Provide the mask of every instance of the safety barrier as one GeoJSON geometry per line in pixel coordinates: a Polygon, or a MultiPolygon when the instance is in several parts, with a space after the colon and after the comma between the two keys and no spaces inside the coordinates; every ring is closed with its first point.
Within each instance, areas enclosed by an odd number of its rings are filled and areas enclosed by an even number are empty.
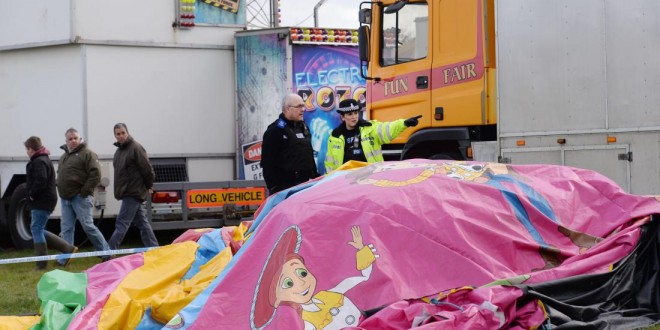
{"type": "Polygon", "coordinates": [[[125,254],[132,254],[136,253],[145,252],[156,248],[158,247],[146,247],[144,248],[120,249],[116,250],[96,251],[90,252],[86,252],[67,254],[58,254],[43,256],[38,256],[18,258],[4,259],[0,259],[0,265],[9,264],[24,263],[40,261],[46,261],[59,259],[63,258],[68,259],[92,257],[111,256],[125,254]]]}

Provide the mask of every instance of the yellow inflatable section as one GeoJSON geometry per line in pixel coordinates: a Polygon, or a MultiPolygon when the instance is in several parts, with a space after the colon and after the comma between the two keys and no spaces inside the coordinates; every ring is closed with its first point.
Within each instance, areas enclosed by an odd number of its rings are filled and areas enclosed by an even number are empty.
{"type": "Polygon", "coordinates": [[[41,317],[37,315],[38,316],[0,316],[0,330],[26,330],[39,323],[41,317]]]}
{"type": "Polygon", "coordinates": [[[152,314],[153,319],[165,324],[170,320],[183,308],[187,305],[216,278],[229,262],[232,258],[231,248],[227,247],[204,265],[200,267],[200,272],[188,280],[184,280],[180,283],[160,292],[153,297],[152,314]]]}
{"type": "MultiPolygon", "coordinates": [[[[109,297],[101,313],[97,329],[116,329],[116,324],[122,324],[127,330],[137,327],[147,309],[151,307],[151,317],[155,320],[165,324],[194,299],[216,278],[232,259],[233,253],[229,245],[205,264],[201,266],[199,272],[191,278],[182,280],[194,261],[199,244],[191,241],[164,246],[144,253],[144,265],[127,275],[109,297]]],[[[244,234],[248,229],[244,224],[234,228],[231,239],[237,242],[242,242],[245,238],[244,234]]]]}
{"type": "Polygon", "coordinates": [[[119,323],[129,329],[133,329],[138,325],[144,313],[154,302],[153,298],[163,291],[167,291],[178,285],[180,280],[188,270],[195,259],[195,255],[199,245],[195,242],[190,241],[169,245],[145,252],[143,266],[129,273],[122,281],[116,289],[112,292],[102,310],[98,324],[98,329],[115,329],[119,323]]]}

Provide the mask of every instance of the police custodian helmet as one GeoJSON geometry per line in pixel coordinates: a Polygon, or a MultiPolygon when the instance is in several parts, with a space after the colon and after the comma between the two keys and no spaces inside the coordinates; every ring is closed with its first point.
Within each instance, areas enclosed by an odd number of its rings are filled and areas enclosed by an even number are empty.
{"type": "Polygon", "coordinates": [[[356,100],[352,99],[345,99],[339,103],[339,105],[336,111],[340,114],[345,114],[350,112],[357,111],[361,110],[360,104],[356,100]]]}

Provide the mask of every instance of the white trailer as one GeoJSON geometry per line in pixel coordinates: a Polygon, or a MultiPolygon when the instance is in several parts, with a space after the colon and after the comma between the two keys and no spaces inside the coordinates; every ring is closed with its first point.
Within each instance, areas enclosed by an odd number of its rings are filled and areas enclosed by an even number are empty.
{"type": "MultiPolygon", "coordinates": [[[[20,247],[30,246],[29,214],[19,193],[25,180],[25,166],[28,160],[22,142],[32,135],[40,136],[56,161],[63,152],[58,147],[64,143],[64,132],[71,127],[78,129],[90,148],[99,155],[105,184],[97,193],[97,216],[114,218],[120,204],[113,198],[113,125],[119,122],[126,123],[131,134],[147,149],[157,174],[157,181],[223,181],[236,179],[234,73],[233,32],[245,29],[245,12],[244,3],[230,11],[200,2],[151,0],[137,1],[120,0],[106,1],[72,0],[0,0],[0,228],[10,232],[15,246],[20,247]],[[193,28],[181,11],[184,5],[198,15],[193,28]],[[104,208],[103,189],[109,195],[104,208]],[[202,16],[207,22],[199,22],[202,16]]],[[[52,215],[59,218],[59,208],[52,215]]]]}
{"type": "Polygon", "coordinates": [[[497,101],[498,105],[498,141],[474,144],[475,159],[492,160],[518,164],[541,163],[566,165],[596,170],[607,176],[631,193],[660,195],[660,55],[660,2],[653,0],[630,0],[626,1],[586,0],[582,1],[562,0],[547,1],[541,0],[496,0],[497,101]]]}

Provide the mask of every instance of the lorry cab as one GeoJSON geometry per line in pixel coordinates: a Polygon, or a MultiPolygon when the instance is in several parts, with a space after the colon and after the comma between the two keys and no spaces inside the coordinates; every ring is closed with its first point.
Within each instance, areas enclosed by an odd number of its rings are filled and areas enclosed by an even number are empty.
{"type": "Polygon", "coordinates": [[[424,157],[447,159],[470,159],[469,148],[471,141],[495,140],[497,117],[494,96],[495,80],[494,41],[492,19],[493,1],[463,0],[428,1],[400,1],[384,0],[373,2],[363,2],[360,11],[360,53],[362,63],[367,65],[367,111],[370,118],[381,121],[388,121],[422,114],[419,126],[407,130],[394,140],[388,153],[402,159],[424,157]]]}
{"type": "Polygon", "coordinates": [[[595,170],[619,184],[624,190],[639,194],[658,194],[660,175],[660,113],[656,109],[659,102],[660,34],[660,7],[646,0],[612,1],[443,0],[439,1],[381,0],[361,3],[359,38],[362,72],[367,78],[367,109],[371,118],[384,121],[421,114],[420,125],[401,134],[390,151],[397,158],[426,157],[444,159],[462,159],[519,164],[553,164],[595,170]]]}

